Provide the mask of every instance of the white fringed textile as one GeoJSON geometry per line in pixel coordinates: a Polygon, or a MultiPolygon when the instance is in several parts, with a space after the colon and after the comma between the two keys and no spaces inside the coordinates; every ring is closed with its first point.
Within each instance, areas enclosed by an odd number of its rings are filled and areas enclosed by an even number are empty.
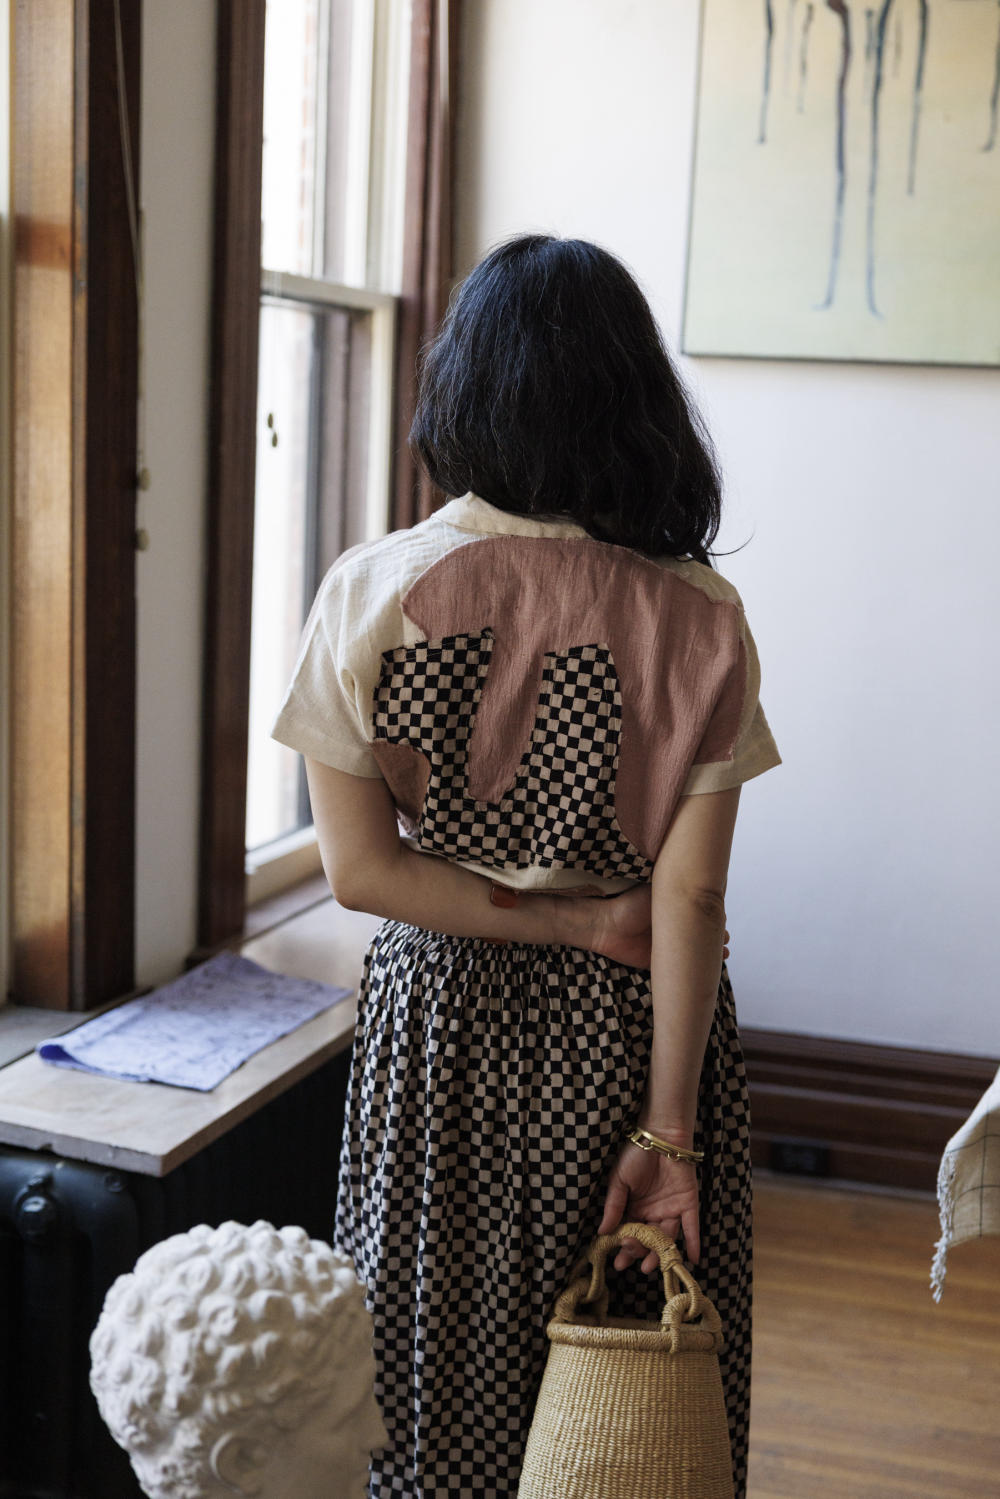
{"type": "Polygon", "coordinates": [[[987,1235],[1000,1235],[1000,1073],[999,1069],[996,1077],[966,1122],[949,1141],[942,1158],[938,1178],[938,1195],[941,1229],[931,1270],[931,1286],[935,1302],[941,1299],[945,1277],[948,1251],[951,1246],[987,1235]]]}

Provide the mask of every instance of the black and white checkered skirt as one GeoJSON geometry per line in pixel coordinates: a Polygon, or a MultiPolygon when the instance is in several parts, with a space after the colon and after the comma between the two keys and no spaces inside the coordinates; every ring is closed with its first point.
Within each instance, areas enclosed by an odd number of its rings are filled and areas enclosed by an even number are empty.
{"type": "MultiPolygon", "coordinates": [[[[601,1217],[607,1174],[642,1098],[653,1022],[647,975],[578,949],[505,945],[449,937],[388,921],[375,936],[366,960],[348,1104],[336,1229],[336,1246],[352,1257],[368,1292],[375,1325],[377,1393],[391,1441],[372,1462],[371,1499],[434,1499],[457,1495],[512,1499],[548,1344],[543,1332],[555,1298],[601,1217]]],[[[701,1188],[703,1250],[697,1278],[718,1306],[729,1340],[723,1360],[738,1497],[744,1495],[750,1364],[751,1220],[747,1092],[730,986],[724,970],[701,1085],[697,1147],[705,1151],[701,1188]]],[[[612,1289],[612,1311],[652,1317],[659,1315],[658,1280],[633,1269],[612,1289]]]]}

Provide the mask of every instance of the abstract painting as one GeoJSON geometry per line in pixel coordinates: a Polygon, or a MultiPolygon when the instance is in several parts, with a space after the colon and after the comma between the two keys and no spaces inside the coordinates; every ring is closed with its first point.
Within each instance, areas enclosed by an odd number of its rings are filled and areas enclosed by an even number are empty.
{"type": "Polygon", "coordinates": [[[704,0],[697,132],[683,345],[689,354],[1000,365],[1000,0],[704,0]]]}

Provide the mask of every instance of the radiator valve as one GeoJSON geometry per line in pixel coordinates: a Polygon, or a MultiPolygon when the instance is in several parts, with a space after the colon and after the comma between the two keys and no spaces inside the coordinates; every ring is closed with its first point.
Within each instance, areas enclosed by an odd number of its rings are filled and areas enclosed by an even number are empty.
{"type": "Polygon", "coordinates": [[[31,1178],[16,1203],[15,1216],[16,1226],[22,1237],[31,1242],[37,1242],[47,1237],[56,1227],[60,1216],[57,1204],[48,1193],[49,1179],[45,1176],[31,1178]]]}

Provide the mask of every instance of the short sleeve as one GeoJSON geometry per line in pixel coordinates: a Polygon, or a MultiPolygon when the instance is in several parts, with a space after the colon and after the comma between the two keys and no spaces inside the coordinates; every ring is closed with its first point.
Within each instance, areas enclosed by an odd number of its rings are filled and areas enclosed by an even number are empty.
{"type": "Polygon", "coordinates": [[[701,794],[731,789],[780,764],[781,758],[759,700],[760,670],[756,647],[741,608],[740,613],[740,654],[723,689],[681,794],[701,794]]]}
{"type": "Polygon", "coordinates": [[[273,738],[311,758],[349,774],[373,779],[382,775],[370,747],[372,699],[381,660],[370,605],[356,567],[337,564],[325,578],[306,623],[292,679],[272,729],[273,738]]]}

